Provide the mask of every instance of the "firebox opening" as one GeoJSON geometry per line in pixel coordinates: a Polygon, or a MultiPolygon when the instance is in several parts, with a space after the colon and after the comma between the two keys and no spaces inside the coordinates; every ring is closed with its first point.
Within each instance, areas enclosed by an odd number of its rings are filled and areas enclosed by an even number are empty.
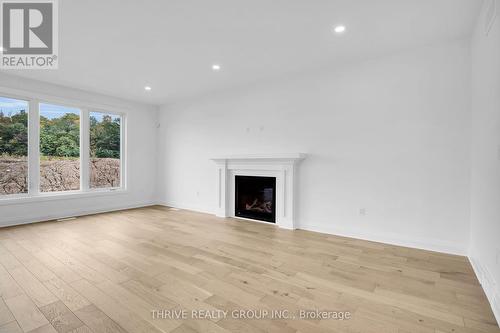
{"type": "Polygon", "coordinates": [[[274,223],[276,222],[276,215],[275,211],[276,201],[276,177],[245,176],[235,176],[235,216],[274,223]]]}

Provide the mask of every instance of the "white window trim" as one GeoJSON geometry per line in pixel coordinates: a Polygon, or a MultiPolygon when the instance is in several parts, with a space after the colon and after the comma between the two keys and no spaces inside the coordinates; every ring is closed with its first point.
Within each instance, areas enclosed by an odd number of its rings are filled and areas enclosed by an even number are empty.
{"type": "MultiPolygon", "coordinates": [[[[87,191],[96,191],[105,190],[114,191],[127,188],[126,173],[127,168],[126,155],[127,157],[126,148],[126,132],[127,134],[126,128],[127,118],[124,113],[120,112],[111,112],[104,109],[92,108],[87,110],[87,122],[90,122],[88,117],[92,111],[93,112],[113,115],[120,116],[120,187],[104,188],[96,188],[94,189],[88,188],[87,191]]],[[[86,131],[87,139],[87,148],[89,152],[86,156],[87,160],[87,166],[90,159],[90,153],[89,149],[90,141],[90,132],[86,131]]],[[[86,177],[89,177],[89,181],[87,183],[87,187],[90,183],[90,176],[88,173],[86,177]]],[[[87,167],[87,172],[91,171],[87,167]]],[[[84,160],[81,158],[82,162],[84,160]]]]}
{"type": "MultiPolygon", "coordinates": [[[[40,161],[39,157],[40,151],[40,140],[39,136],[40,132],[39,123],[39,99],[29,99],[28,128],[28,193],[24,196],[34,196],[39,195],[40,175],[40,161]]],[[[4,196],[8,198],[8,194],[4,196]]]]}
{"type": "Polygon", "coordinates": [[[4,87],[0,87],[0,96],[10,98],[22,100],[28,102],[28,193],[23,193],[0,196],[0,206],[56,200],[65,200],[99,196],[115,195],[128,193],[127,184],[127,113],[119,110],[115,107],[93,103],[88,103],[76,100],[4,87]],[[40,192],[39,188],[40,180],[39,122],[39,103],[60,105],[80,109],[80,189],[73,191],[49,192],[40,192]],[[89,164],[90,158],[90,148],[89,115],[91,111],[120,116],[120,187],[90,189],[90,168],[89,164]]]}

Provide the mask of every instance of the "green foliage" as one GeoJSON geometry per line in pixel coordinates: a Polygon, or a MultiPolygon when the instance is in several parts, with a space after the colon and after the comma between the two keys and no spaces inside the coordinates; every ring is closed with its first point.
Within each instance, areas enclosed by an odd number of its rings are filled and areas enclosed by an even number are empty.
{"type": "Polygon", "coordinates": [[[6,115],[0,110],[0,155],[4,155],[27,156],[28,150],[28,115],[25,110],[21,110],[20,112],[12,115],[6,115]]]}
{"type": "MultiPolygon", "coordinates": [[[[42,157],[79,157],[80,153],[79,149],[80,143],[80,130],[79,126],[80,120],[78,115],[71,113],[67,113],[60,117],[50,119],[42,115],[40,118],[40,153],[42,157]]],[[[120,158],[120,118],[104,115],[100,121],[94,116],[90,116],[90,156],[97,158],[120,158]]],[[[15,114],[6,115],[0,110],[0,155],[23,156],[27,156],[28,152],[28,114],[23,110],[15,114]]]]}
{"type": "Polygon", "coordinates": [[[67,113],[62,116],[57,118],[49,119],[43,116],[40,117],[40,155],[45,156],[74,157],[79,157],[79,142],[80,138],[79,127],[79,115],[71,113],[67,113]]]}
{"type": "Polygon", "coordinates": [[[120,158],[120,118],[116,117],[114,120],[110,115],[105,115],[100,122],[93,116],[90,117],[90,156],[100,158],[120,158]]]}

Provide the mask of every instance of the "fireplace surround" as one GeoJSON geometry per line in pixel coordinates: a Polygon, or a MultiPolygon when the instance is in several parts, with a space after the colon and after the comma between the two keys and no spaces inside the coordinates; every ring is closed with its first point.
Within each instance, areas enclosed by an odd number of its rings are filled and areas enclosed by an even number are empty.
{"type": "MultiPolygon", "coordinates": [[[[275,181],[274,201],[275,199],[274,212],[275,216],[274,223],[281,228],[294,229],[299,225],[295,219],[296,203],[297,205],[296,184],[298,175],[297,170],[299,164],[307,155],[295,152],[291,154],[253,155],[242,155],[224,156],[211,158],[216,163],[217,191],[217,195],[216,200],[217,204],[216,215],[220,217],[232,217],[250,219],[260,222],[264,221],[263,220],[237,214],[236,193],[236,177],[254,177],[273,178],[275,181]]],[[[247,178],[251,185],[252,178],[247,178]]]]}

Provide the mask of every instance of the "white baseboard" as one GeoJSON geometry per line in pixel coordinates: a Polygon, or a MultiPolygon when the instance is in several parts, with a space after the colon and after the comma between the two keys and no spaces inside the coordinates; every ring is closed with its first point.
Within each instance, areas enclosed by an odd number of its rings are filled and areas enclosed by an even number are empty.
{"type": "Polygon", "coordinates": [[[498,281],[495,280],[494,277],[486,267],[476,258],[471,255],[469,259],[476,275],[487,297],[498,324],[500,327],[500,294],[498,281]]]}
{"type": "Polygon", "coordinates": [[[371,241],[400,246],[444,253],[465,256],[468,254],[465,246],[460,246],[455,243],[432,239],[422,239],[410,237],[392,233],[384,233],[380,232],[376,233],[372,232],[368,233],[357,230],[347,230],[328,226],[308,224],[301,223],[298,228],[299,229],[323,233],[371,241]]]}
{"type": "Polygon", "coordinates": [[[203,213],[215,215],[215,209],[203,206],[199,206],[195,205],[187,204],[171,201],[157,201],[156,204],[164,206],[166,206],[179,209],[189,210],[203,213]]]}
{"type": "Polygon", "coordinates": [[[43,215],[34,217],[22,216],[16,218],[0,224],[0,227],[6,227],[27,224],[54,220],[72,217],[82,216],[115,211],[137,208],[145,207],[155,205],[155,202],[147,202],[125,205],[117,205],[99,209],[87,209],[75,211],[70,214],[60,214],[56,213],[43,215]]]}
{"type": "MultiPolygon", "coordinates": [[[[378,242],[389,244],[438,252],[466,256],[467,254],[466,246],[459,246],[455,243],[432,239],[419,239],[406,237],[402,237],[401,235],[385,233],[369,234],[351,230],[342,230],[334,228],[301,223],[297,229],[305,230],[329,234],[378,242]]],[[[176,202],[167,202],[163,201],[156,204],[158,204],[175,208],[195,211],[210,214],[215,214],[215,209],[193,205],[183,204],[176,202]]]]}

